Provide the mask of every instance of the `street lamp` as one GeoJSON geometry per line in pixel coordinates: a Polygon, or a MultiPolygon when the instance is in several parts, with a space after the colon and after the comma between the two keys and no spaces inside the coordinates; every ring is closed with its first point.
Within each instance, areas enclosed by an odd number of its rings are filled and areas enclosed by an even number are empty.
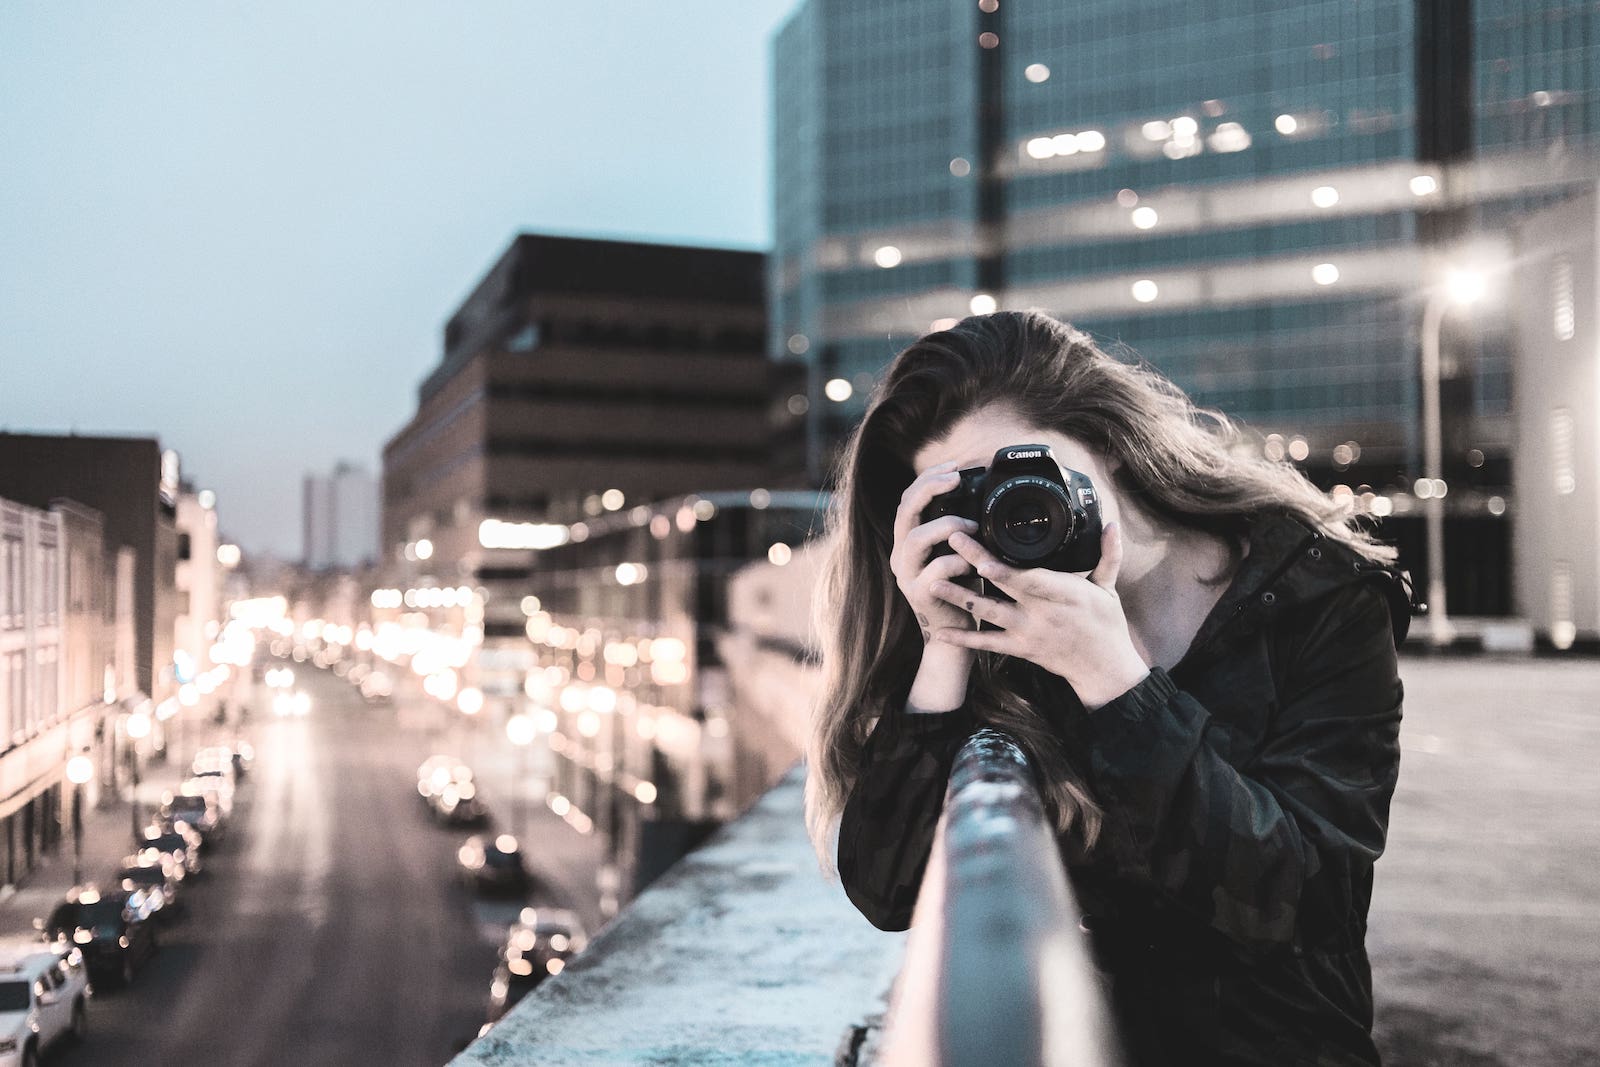
{"type": "Polygon", "coordinates": [[[68,760],[65,771],[67,779],[74,786],[72,801],[72,818],[74,841],[73,885],[81,883],[82,847],[83,830],[82,817],[82,787],[93,777],[94,767],[92,760],[82,754],[68,760]]]}
{"type": "Polygon", "coordinates": [[[527,833],[525,806],[529,772],[528,761],[529,751],[538,729],[532,717],[519,712],[508,719],[505,726],[507,737],[520,751],[517,770],[513,778],[513,817],[519,833],[527,833]]]}
{"type": "Polygon", "coordinates": [[[1454,638],[1454,629],[1447,617],[1444,557],[1444,498],[1448,488],[1442,477],[1440,390],[1440,336],[1444,317],[1450,306],[1467,306],[1481,299],[1486,292],[1487,282],[1481,271],[1458,269],[1449,272],[1444,282],[1430,293],[1423,314],[1421,346],[1421,370],[1423,394],[1423,476],[1427,483],[1427,491],[1416,494],[1424,499],[1428,558],[1428,642],[1435,647],[1446,647],[1454,638]]]}
{"type": "Polygon", "coordinates": [[[151,731],[151,721],[149,715],[141,711],[130,715],[126,728],[130,743],[128,751],[131,773],[131,783],[130,806],[133,835],[136,841],[140,839],[141,825],[139,802],[140,776],[139,769],[138,741],[149,735],[151,731]]]}

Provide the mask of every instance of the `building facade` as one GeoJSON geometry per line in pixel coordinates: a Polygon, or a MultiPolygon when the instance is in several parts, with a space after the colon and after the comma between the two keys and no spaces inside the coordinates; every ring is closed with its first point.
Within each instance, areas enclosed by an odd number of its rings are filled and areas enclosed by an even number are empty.
{"type": "MultiPolygon", "coordinates": [[[[887,359],[912,338],[968,313],[996,307],[1043,308],[1153,363],[1198,400],[1248,422],[1275,452],[1380,514],[1414,570],[1426,565],[1411,483],[1420,473],[1418,354],[1423,307],[1449,268],[1472,262],[1499,274],[1490,287],[1508,289],[1506,221],[1570,195],[1596,172],[1600,127],[1600,13],[1592,3],[1428,0],[1414,4],[1331,4],[1306,0],[1199,6],[1170,0],[1053,4],[1035,0],[807,0],[774,39],[774,252],[769,274],[770,352],[807,369],[809,473],[820,481],[887,359]]],[[[1503,304],[1446,321],[1443,393],[1450,542],[1470,565],[1451,569],[1451,609],[1484,614],[1510,612],[1512,319],[1503,304]]]]}
{"type": "Polygon", "coordinates": [[[48,508],[56,498],[67,498],[94,509],[102,516],[107,544],[133,549],[133,606],[136,689],[159,703],[176,695],[177,684],[173,657],[177,599],[175,580],[178,544],[176,512],[180,478],[178,454],[162,450],[155,439],[13,434],[0,433],[0,495],[35,508],[48,508]]]}
{"type": "Polygon", "coordinates": [[[108,683],[114,676],[114,563],[107,564],[99,514],[70,501],[59,501],[47,511],[0,499],[0,883],[14,885],[47,853],[60,846],[65,831],[66,795],[73,787],[64,781],[67,760],[80,753],[92,758],[102,773],[87,786],[91,803],[103,785],[112,782],[113,762],[104,746],[108,683]]]}
{"type": "MultiPolygon", "coordinates": [[[[384,448],[383,543],[385,568],[451,585],[496,575],[503,544],[480,537],[484,524],[577,523],[684,492],[772,485],[774,451],[787,426],[798,426],[804,396],[781,395],[774,367],[764,357],[763,258],[758,252],[521,235],[446,324],[442,362],[421,386],[417,414],[384,448]]],[[[516,567],[526,556],[512,551],[503,565],[516,567]]]]}

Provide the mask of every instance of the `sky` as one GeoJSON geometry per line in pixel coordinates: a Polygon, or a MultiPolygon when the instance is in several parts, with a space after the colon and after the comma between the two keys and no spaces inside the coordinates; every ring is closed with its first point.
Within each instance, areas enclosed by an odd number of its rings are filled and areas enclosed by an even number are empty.
{"type": "Polygon", "coordinates": [[[250,550],[299,557],[301,478],[348,458],[379,471],[381,446],[415,413],[416,386],[438,360],[443,323],[519,231],[765,248],[770,244],[769,38],[798,0],[475,0],[468,2],[281,0],[255,5],[194,0],[9,0],[0,6],[0,431],[156,436],[181,454],[187,479],[216,491],[223,532],[250,550]]]}

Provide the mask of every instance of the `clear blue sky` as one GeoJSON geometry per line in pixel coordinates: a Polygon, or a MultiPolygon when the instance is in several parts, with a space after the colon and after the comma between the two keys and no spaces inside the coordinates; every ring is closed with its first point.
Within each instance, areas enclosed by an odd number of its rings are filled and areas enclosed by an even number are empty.
{"type": "Polygon", "coordinates": [[[250,548],[299,555],[299,478],[348,457],[377,468],[381,445],[414,412],[415,386],[438,358],[441,324],[519,230],[761,247],[769,245],[768,50],[771,34],[797,0],[475,0],[468,2],[281,0],[252,5],[194,0],[9,0],[0,6],[0,430],[156,435],[180,452],[196,485],[216,489],[224,530],[250,548]]]}

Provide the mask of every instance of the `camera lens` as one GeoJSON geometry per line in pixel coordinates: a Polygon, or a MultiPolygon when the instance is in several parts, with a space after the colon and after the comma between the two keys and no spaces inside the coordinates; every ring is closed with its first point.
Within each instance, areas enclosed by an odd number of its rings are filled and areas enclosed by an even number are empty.
{"type": "Polygon", "coordinates": [[[994,489],[987,499],[984,510],[986,532],[997,552],[1013,564],[1030,565],[1046,559],[1071,537],[1075,528],[1075,519],[1061,486],[1042,478],[1029,475],[1008,480],[994,489]]]}
{"type": "Polygon", "coordinates": [[[1043,540],[1049,534],[1049,514],[1037,500],[1023,500],[1008,508],[999,518],[997,524],[1004,529],[1007,537],[1022,545],[1033,545],[1043,540]]]}

